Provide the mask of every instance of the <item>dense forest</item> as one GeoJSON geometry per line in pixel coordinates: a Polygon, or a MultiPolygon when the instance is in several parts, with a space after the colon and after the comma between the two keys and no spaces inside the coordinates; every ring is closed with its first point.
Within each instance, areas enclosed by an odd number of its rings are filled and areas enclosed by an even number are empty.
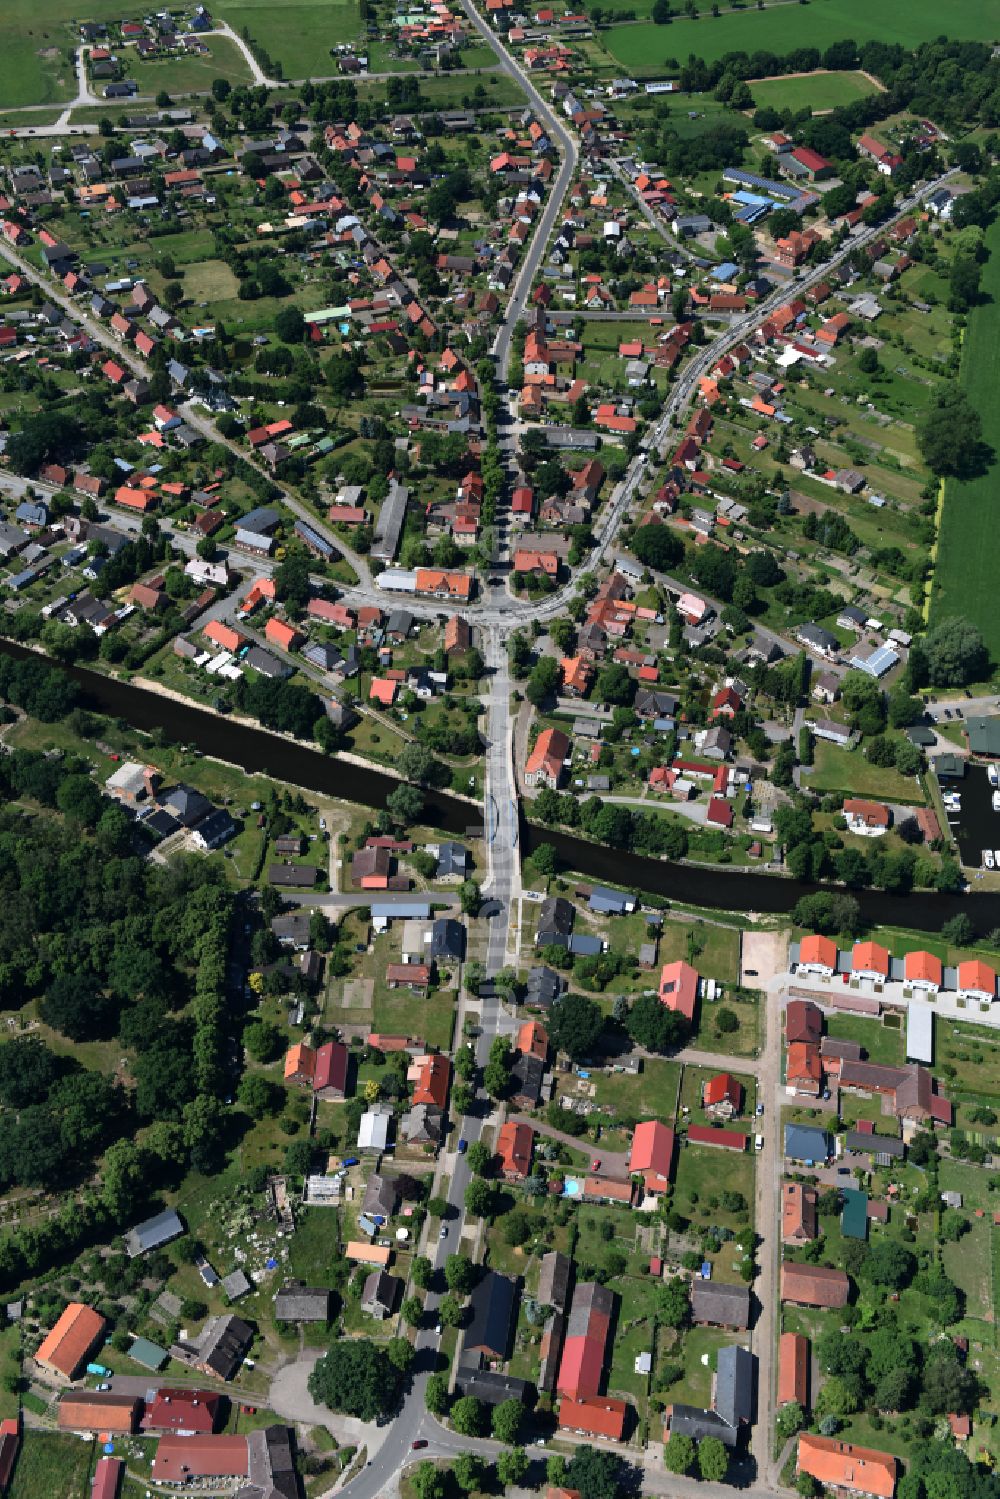
{"type": "MultiPolygon", "coordinates": [[[[234,898],[218,865],[191,857],[166,865],[145,861],[133,852],[133,825],[126,813],[103,797],[83,760],[16,750],[0,758],[0,1006],[21,1014],[26,1028],[0,1044],[0,1189],[37,1188],[67,1192],[66,1207],[60,1217],[22,1228],[0,1239],[0,1283],[5,1289],[67,1257],[89,1240],[106,1238],[147,1202],[151,1192],[175,1182],[189,1166],[206,1172],[218,1168],[226,1142],[223,1098],[233,1084],[238,1055],[232,1048],[224,978],[234,898]],[[114,1077],[96,1068],[94,1048],[72,1046],[112,1040],[118,1064],[114,1077]],[[51,1047],[36,1033],[30,1005],[55,1036],[51,1047]]],[[[2,663],[0,688],[9,699],[25,695],[55,716],[73,697],[63,678],[32,663],[2,663]]]]}

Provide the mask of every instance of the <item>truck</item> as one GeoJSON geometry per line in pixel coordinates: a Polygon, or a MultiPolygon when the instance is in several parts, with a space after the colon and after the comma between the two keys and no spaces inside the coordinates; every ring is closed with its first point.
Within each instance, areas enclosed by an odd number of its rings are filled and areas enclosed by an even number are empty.
{"type": "Polygon", "coordinates": [[[754,1139],[754,1147],[756,1152],[761,1152],[764,1144],[764,1138],[762,1134],[756,1133],[754,1139]]]}
{"type": "Polygon", "coordinates": [[[94,1362],[86,1364],[86,1373],[102,1377],[106,1377],[111,1375],[112,1371],[99,1363],[94,1362]]]}

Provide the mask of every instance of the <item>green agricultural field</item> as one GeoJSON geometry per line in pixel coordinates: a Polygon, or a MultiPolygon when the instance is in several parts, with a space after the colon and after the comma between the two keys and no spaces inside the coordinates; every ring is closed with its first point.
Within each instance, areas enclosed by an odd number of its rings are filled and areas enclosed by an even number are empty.
{"type": "Polygon", "coordinates": [[[750,85],[756,107],[769,107],[779,110],[788,109],[795,111],[809,107],[814,113],[835,109],[874,92],[874,85],[862,72],[817,72],[810,75],[754,81],[750,85]]]}
{"type": "Polygon", "coordinates": [[[994,224],[986,234],[991,256],[983,267],[982,300],[969,317],[961,364],[961,382],[982,418],[984,439],[994,449],[994,460],[986,474],[973,480],[946,480],[930,605],[931,622],[955,615],[964,615],[979,627],[994,660],[1000,659],[1000,615],[995,602],[995,589],[1000,559],[1000,537],[994,511],[1000,460],[1000,224],[994,224]]]}
{"type": "Polygon", "coordinates": [[[1000,36],[1000,0],[951,0],[946,13],[926,0],[881,0],[877,7],[860,0],[821,0],[808,6],[770,5],[764,9],[675,21],[667,27],[646,23],[616,25],[600,36],[611,53],[622,64],[641,76],[665,72],[667,58],[684,59],[693,54],[713,62],[729,51],[767,49],[780,55],[810,45],[821,50],[849,36],[861,44],[872,39],[911,47],[939,36],[943,28],[951,38],[992,40],[1000,36]]]}
{"type": "Polygon", "coordinates": [[[336,68],[330,57],[330,50],[340,44],[357,40],[361,30],[358,0],[298,0],[291,4],[278,3],[274,0],[222,0],[215,8],[236,32],[241,34],[246,31],[254,42],[258,43],[281,68],[286,80],[336,73],[336,68]]]}
{"type": "MultiPolygon", "coordinates": [[[[5,0],[0,12],[0,99],[5,109],[65,100],[76,95],[75,73],[68,57],[78,39],[77,26],[81,19],[106,20],[120,18],[124,12],[111,0],[45,0],[41,6],[34,0],[5,0]]],[[[24,123],[29,125],[36,122],[27,118],[24,123]]]]}

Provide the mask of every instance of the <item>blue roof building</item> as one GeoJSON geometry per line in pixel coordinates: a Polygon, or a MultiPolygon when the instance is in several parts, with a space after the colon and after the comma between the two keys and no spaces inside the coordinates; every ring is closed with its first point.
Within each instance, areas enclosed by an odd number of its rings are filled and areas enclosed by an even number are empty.
{"type": "Polygon", "coordinates": [[[828,1134],[823,1130],[815,1127],[792,1124],[785,1124],[784,1152],[785,1158],[801,1161],[825,1161],[829,1154],[830,1143],[828,1134]]]}

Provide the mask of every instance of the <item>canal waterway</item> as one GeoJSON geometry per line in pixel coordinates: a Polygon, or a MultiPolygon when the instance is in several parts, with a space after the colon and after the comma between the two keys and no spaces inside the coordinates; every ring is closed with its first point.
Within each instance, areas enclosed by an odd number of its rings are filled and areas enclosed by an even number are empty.
{"type": "MultiPolygon", "coordinates": [[[[64,668],[81,689],[86,707],[125,721],[144,733],[158,731],[172,742],[192,746],[204,754],[309,790],[379,810],[398,781],[387,775],[171,697],[80,667],[64,668]]],[[[660,861],[595,844],[560,831],[534,825],[520,819],[521,855],[526,858],[540,843],[552,843],[563,865],[590,878],[698,906],[746,913],[787,914],[801,896],[820,888],[758,872],[660,861]]],[[[965,911],[981,934],[1000,926],[1000,896],[974,892],[966,896],[945,896],[928,891],[900,897],[877,891],[854,892],[867,923],[936,932],[951,915],[965,911]]],[[[436,791],[427,791],[425,821],[459,838],[480,822],[471,803],[436,791]]],[[[32,651],[0,638],[0,651],[23,660],[33,656],[32,651]]]]}

